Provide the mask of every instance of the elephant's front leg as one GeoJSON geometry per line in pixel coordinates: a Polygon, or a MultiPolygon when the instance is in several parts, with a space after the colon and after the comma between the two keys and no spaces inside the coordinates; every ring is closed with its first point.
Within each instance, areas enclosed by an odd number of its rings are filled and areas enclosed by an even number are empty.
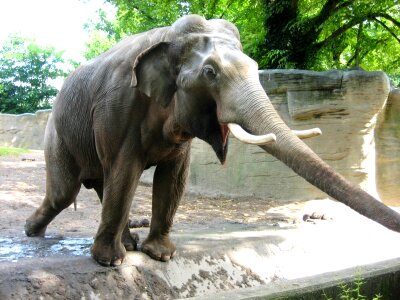
{"type": "Polygon", "coordinates": [[[106,266],[113,266],[120,265],[125,257],[126,253],[126,249],[122,243],[122,236],[128,220],[130,208],[134,192],[137,186],[141,174],[143,169],[138,161],[136,164],[132,158],[126,159],[121,158],[112,164],[109,170],[104,170],[104,188],[102,206],[101,222],[96,235],[91,251],[92,257],[99,263],[106,266]]]}
{"type": "Polygon", "coordinates": [[[154,259],[163,261],[167,261],[174,256],[176,250],[175,246],[170,240],[169,233],[173,223],[174,216],[184,191],[187,177],[190,158],[190,149],[188,146],[184,153],[173,160],[162,163],[157,166],[155,171],[153,183],[152,216],[151,221],[150,232],[147,238],[143,243],[142,247],[142,251],[154,259]]]}

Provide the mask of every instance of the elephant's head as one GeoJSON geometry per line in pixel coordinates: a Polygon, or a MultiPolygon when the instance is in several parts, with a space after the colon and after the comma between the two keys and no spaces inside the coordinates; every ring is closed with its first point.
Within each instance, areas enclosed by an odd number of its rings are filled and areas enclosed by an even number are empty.
{"type": "Polygon", "coordinates": [[[267,152],[275,156],[312,184],[362,214],[393,230],[400,232],[400,215],[359,188],[349,183],[318,157],[300,138],[316,135],[320,131],[298,132],[290,130],[277,114],[260,83],[257,63],[243,53],[239,38],[239,33],[235,26],[224,20],[207,20],[198,16],[186,16],[175,22],[165,34],[164,41],[156,44],[144,51],[135,61],[132,81],[132,85],[167,109],[173,107],[175,124],[189,136],[200,138],[209,143],[213,148],[221,162],[225,162],[229,130],[242,141],[258,144],[267,152]]]}

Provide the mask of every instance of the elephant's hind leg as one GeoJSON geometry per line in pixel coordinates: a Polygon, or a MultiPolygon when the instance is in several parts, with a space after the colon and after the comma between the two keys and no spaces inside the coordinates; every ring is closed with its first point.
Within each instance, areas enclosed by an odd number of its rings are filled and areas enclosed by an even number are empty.
{"type": "Polygon", "coordinates": [[[78,178],[78,169],[74,160],[59,140],[53,136],[47,147],[45,154],[46,162],[46,194],[41,206],[26,220],[25,229],[26,236],[44,236],[48,224],[64,209],[71,205],[74,201],[80,189],[81,184],[78,178]]]}

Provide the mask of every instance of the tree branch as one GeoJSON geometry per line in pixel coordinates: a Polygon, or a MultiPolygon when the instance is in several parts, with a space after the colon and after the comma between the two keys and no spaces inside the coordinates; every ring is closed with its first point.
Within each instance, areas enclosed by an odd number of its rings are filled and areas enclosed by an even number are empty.
{"type": "Polygon", "coordinates": [[[347,7],[352,4],[353,4],[354,0],[350,1],[346,1],[341,4],[337,6],[335,12],[336,12],[342,9],[343,8],[347,7]]]}
{"type": "Polygon", "coordinates": [[[385,24],[380,20],[376,18],[373,19],[377,22],[391,34],[400,44],[400,40],[394,32],[385,24]]]}
{"type": "Polygon", "coordinates": [[[400,22],[388,14],[382,13],[378,13],[374,16],[379,17],[381,17],[386,19],[390,21],[395,25],[400,28],[400,22]]]}
{"type": "Polygon", "coordinates": [[[219,2],[218,0],[214,0],[211,7],[210,14],[210,18],[214,18],[216,17],[215,13],[216,13],[217,2],[219,2]]]}
{"type": "Polygon", "coordinates": [[[355,66],[357,66],[357,68],[360,64],[360,58],[361,46],[360,48],[361,42],[361,37],[363,29],[363,22],[362,22],[357,26],[359,26],[357,36],[357,43],[356,43],[354,56],[355,62],[355,66]]]}
{"type": "Polygon", "coordinates": [[[338,0],[328,0],[323,7],[318,15],[311,20],[311,24],[312,23],[314,27],[320,28],[323,23],[333,15],[340,10],[350,5],[355,1],[353,0],[346,1],[339,5],[337,5],[338,0]]]}
{"type": "Polygon", "coordinates": [[[155,22],[156,22],[156,19],[142,9],[137,5],[135,3],[131,3],[131,7],[136,10],[146,18],[150,21],[155,22]]]}
{"type": "Polygon", "coordinates": [[[231,0],[227,5],[225,10],[223,12],[219,17],[220,19],[224,18],[225,14],[229,9],[230,7],[234,2],[234,0],[231,0]]]}
{"type": "MultiPolygon", "coordinates": [[[[360,57],[360,61],[362,61],[371,51],[372,50],[376,48],[379,44],[385,44],[388,40],[388,38],[382,38],[384,39],[379,39],[375,41],[373,46],[367,49],[362,49],[365,51],[361,51],[359,55],[360,57]]],[[[355,58],[354,54],[347,63],[346,66],[349,67],[351,63],[355,58]]]]}
{"type": "Polygon", "coordinates": [[[371,20],[376,21],[387,30],[392,35],[400,42],[400,41],[392,30],[388,27],[381,21],[376,18],[378,17],[382,17],[387,19],[393,22],[395,25],[400,27],[400,22],[397,21],[389,15],[388,14],[380,13],[371,13],[367,15],[367,16],[355,18],[335,31],[329,36],[324,40],[316,44],[316,49],[320,49],[333,39],[335,39],[348,30],[354,26],[359,24],[365,21],[366,20],[371,20]]]}
{"type": "Polygon", "coordinates": [[[330,41],[335,39],[348,30],[354,26],[359,24],[363,22],[364,20],[364,18],[356,18],[339,28],[335,31],[329,36],[324,40],[316,44],[317,49],[319,49],[326,45],[330,41]]]}

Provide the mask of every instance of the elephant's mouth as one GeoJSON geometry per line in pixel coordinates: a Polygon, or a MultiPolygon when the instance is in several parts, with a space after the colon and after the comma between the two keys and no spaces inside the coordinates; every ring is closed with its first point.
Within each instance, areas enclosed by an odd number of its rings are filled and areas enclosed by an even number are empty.
{"type": "Polygon", "coordinates": [[[224,164],[226,160],[228,145],[228,139],[230,131],[236,138],[245,143],[251,144],[262,145],[272,142],[276,141],[276,136],[272,133],[264,135],[258,136],[253,135],[248,133],[239,125],[232,123],[225,124],[223,123],[219,123],[220,131],[220,136],[217,143],[210,143],[215,151],[217,156],[222,164],[224,164]]]}
{"type": "Polygon", "coordinates": [[[228,148],[228,139],[230,131],[228,124],[223,123],[219,122],[215,111],[208,111],[207,111],[196,118],[197,122],[192,122],[191,126],[189,126],[190,130],[188,130],[192,135],[206,142],[211,146],[215,153],[221,164],[225,164],[228,148]]]}
{"type": "Polygon", "coordinates": [[[222,144],[223,147],[226,147],[228,140],[229,133],[230,131],[227,125],[223,124],[220,124],[220,127],[222,139],[223,143],[222,144]]]}
{"type": "Polygon", "coordinates": [[[220,124],[221,135],[222,141],[222,156],[220,157],[217,155],[222,165],[223,164],[224,164],[226,160],[227,153],[228,147],[228,139],[230,131],[227,125],[220,124]]]}
{"type": "Polygon", "coordinates": [[[218,158],[221,164],[225,163],[228,150],[228,139],[230,130],[229,130],[228,126],[224,124],[220,124],[219,129],[220,133],[218,139],[217,137],[217,141],[210,143],[218,158]]]}

